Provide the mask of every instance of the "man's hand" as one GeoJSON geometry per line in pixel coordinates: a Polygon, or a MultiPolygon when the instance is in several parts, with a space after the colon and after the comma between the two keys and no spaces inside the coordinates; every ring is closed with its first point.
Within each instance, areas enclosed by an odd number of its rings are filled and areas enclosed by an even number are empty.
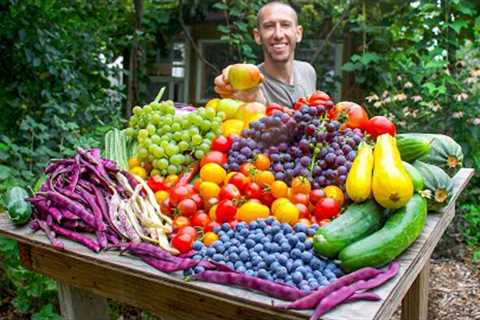
{"type": "MultiPolygon", "coordinates": [[[[259,86],[246,90],[237,90],[233,89],[233,88],[228,80],[228,77],[226,73],[229,67],[223,69],[222,73],[216,77],[214,82],[215,86],[213,90],[223,98],[231,98],[240,100],[246,102],[250,102],[255,101],[265,103],[265,100],[259,86]]],[[[262,82],[264,78],[262,74],[260,74],[262,82]]]]}

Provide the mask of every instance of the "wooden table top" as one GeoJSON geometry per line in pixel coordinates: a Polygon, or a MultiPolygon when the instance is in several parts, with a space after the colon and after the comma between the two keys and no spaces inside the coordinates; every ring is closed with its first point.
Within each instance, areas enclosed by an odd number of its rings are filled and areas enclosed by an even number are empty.
{"type": "MultiPolygon", "coordinates": [[[[53,248],[43,232],[32,233],[28,227],[17,228],[11,223],[6,214],[0,214],[0,234],[18,241],[29,248],[29,256],[21,261],[29,261],[27,267],[56,279],[126,303],[145,308],[167,315],[174,315],[176,319],[308,319],[314,310],[303,311],[277,310],[273,305],[283,302],[262,294],[238,288],[196,281],[185,282],[180,272],[171,274],[162,273],[151,267],[134,257],[121,255],[117,252],[103,252],[99,254],[94,253],[83,246],[68,240],[62,239],[65,245],[64,251],[53,248]]],[[[374,290],[383,300],[378,302],[369,302],[359,301],[342,305],[327,313],[322,319],[330,320],[349,319],[388,319],[400,304],[407,291],[425,264],[455,214],[456,200],[468,183],[473,174],[473,169],[462,169],[453,177],[454,193],[448,206],[444,208],[442,213],[429,215],[424,229],[421,235],[413,245],[397,259],[401,265],[399,273],[396,277],[384,285],[374,290]]]]}

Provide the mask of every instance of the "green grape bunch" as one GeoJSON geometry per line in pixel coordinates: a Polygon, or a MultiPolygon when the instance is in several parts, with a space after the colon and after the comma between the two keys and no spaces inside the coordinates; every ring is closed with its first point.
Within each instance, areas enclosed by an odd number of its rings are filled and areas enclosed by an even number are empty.
{"type": "Polygon", "coordinates": [[[158,175],[179,174],[195,160],[199,160],[209,151],[212,139],[219,135],[223,116],[211,109],[199,108],[192,112],[177,116],[173,101],[164,101],[162,102],[153,102],[143,107],[137,106],[133,108],[133,114],[129,121],[129,127],[125,130],[129,136],[137,140],[138,144],[137,156],[141,161],[150,163],[153,167],[151,175],[158,175]]]}

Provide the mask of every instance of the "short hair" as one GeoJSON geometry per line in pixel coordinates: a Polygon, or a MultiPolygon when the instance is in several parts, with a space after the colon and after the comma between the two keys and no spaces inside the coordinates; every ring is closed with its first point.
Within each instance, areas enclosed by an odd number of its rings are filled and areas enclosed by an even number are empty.
{"type": "Polygon", "coordinates": [[[294,21],[298,26],[298,16],[296,11],[292,6],[287,3],[279,1],[271,1],[262,6],[259,10],[257,14],[257,28],[260,28],[260,24],[261,16],[262,11],[267,7],[277,5],[286,7],[290,9],[294,14],[294,21]]]}

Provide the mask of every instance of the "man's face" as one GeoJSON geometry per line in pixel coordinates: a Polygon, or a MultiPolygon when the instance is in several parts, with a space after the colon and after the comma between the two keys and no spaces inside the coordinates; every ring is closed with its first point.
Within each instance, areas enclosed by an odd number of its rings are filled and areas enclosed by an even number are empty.
{"type": "Polygon", "coordinates": [[[254,29],[254,34],[257,44],[262,45],[266,58],[276,63],[285,63],[294,59],[294,51],[297,43],[301,40],[303,31],[302,27],[297,25],[294,13],[290,7],[279,5],[274,5],[263,8],[261,14],[258,29],[254,29]]]}

